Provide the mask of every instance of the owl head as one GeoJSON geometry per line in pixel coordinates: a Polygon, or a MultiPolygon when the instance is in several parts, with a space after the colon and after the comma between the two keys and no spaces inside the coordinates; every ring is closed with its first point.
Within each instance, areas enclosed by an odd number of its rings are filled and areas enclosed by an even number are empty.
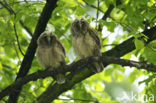
{"type": "Polygon", "coordinates": [[[78,20],[77,18],[72,24],[71,29],[72,35],[81,35],[79,34],[85,35],[88,30],[89,26],[89,24],[86,20],[82,19],[78,20]]]}
{"type": "Polygon", "coordinates": [[[55,35],[52,34],[52,32],[44,31],[46,32],[43,32],[40,36],[37,41],[37,44],[40,46],[51,46],[55,43],[57,39],[55,35]]]}

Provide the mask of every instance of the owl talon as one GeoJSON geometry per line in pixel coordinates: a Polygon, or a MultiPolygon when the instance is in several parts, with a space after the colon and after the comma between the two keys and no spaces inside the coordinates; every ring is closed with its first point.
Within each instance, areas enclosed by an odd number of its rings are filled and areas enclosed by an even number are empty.
{"type": "Polygon", "coordinates": [[[56,77],[56,81],[58,84],[62,84],[65,83],[65,76],[62,74],[58,74],[56,77]]]}
{"type": "Polygon", "coordinates": [[[91,70],[95,73],[99,73],[102,72],[103,69],[101,68],[93,68],[92,66],[91,70]]]}
{"type": "Polygon", "coordinates": [[[94,73],[99,73],[103,71],[103,64],[101,63],[95,62],[91,64],[91,68],[94,73]]]}
{"type": "Polygon", "coordinates": [[[103,69],[101,68],[96,68],[96,72],[94,73],[98,73],[102,72],[103,69]]]}

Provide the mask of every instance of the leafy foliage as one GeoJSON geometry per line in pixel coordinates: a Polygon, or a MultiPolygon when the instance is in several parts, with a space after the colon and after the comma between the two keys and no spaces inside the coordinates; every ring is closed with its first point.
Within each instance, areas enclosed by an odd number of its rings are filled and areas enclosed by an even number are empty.
{"type": "MultiPolygon", "coordinates": [[[[90,23],[92,27],[97,28],[99,24],[104,30],[99,32],[102,41],[102,45],[111,44],[111,45],[102,47],[102,52],[106,51],[112,48],[116,45],[127,39],[132,36],[135,37],[134,42],[136,48],[137,49],[123,56],[123,58],[130,59],[134,59],[143,62],[151,63],[156,65],[156,39],[148,44],[145,43],[149,38],[144,36],[141,32],[145,30],[149,29],[155,25],[156,21],[156,4],[155,0],[120,0],[121,4],[115,3],[119,0],[99,0],[99,11],[97,8],[97,0],[58,0],[57,6],[53,12],[51,18],[48,23],[46,29],[55,33],[65,47],[67,53],[66,62],[68,64],[78,59],[76,55],[74,54],[72,46],[72,37],[70,31],[70,27],[73,20],[77,18],[84,18],[90,23]],[[114,6],[113,10],[112,10],[105,21],[101,19],[105,12],[109,9],[110,5],[114,6]],[[97,11],[99,15],[97,16],[97,11]]],[[[31,39],[37,23],[41,12],[46,2],[42,0],[35,0],[31,1],[25,0],[5,0],[0,2],[0,90],[1,90],[13,83],[19,70],[21,62],[24,57],[21,52],[25,54],[31,39]]],[[[126,101],[126,103],[134,102],[141,102],[138,100],[134,101],[125,99],[121,100],[121,97],[126,93],[129,97],[131,92],[140,94],[147,89],[149,93],[156,95],[155,90],[156,92],[156,82],[155,78],[146,83],[147,87],[138,84],[138,82],[144,79],[150,75],[154,75],[154,73],[151,73],[136,69],[136,68],[123,67],[119,65],[110,64],[112,65],[107,66],[104,71],[89,78],[76,85],[71,90],[67,92],[62,94],[59,98],[61,100],[55,100],[54,103],[69,103],[73,101],[76,103],[84,103],[83,99],[84,100],[92,102],[96,102],[117,103],[126,101]],[[140,88],[141,87],[145,89],[136,90],[140,88]],[[63,100],[63,98],[67,98],[67,101],[63,100]],[[142,78],[139,81],[138,78],[142,78]]],[[[52,83],[53,79],[51,78],[44,78],[46,79],[41,79],[34,82],[30,82],[24,86],[18,101],[20,103],[29,103],[33,101],[41,94],[45,91],[48,86],[52,83]]],[[[44,70],[37,61],[36,56],[32,63],[32,65],[29,74],[33,73],[39,70],[44,70]]],[[[9,98],[3,98],[2,103],[9,98]]],[[[125,48],[128,48],[128,44],[125,48]]]]}

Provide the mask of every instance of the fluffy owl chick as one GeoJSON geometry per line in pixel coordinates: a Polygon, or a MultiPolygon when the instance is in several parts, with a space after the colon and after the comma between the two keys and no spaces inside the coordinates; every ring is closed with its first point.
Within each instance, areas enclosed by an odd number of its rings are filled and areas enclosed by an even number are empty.
{"type": "MultiPolygon", "coordinates": [[[[37,58],[39,62],[43,67],[52,71],[56,68],[62,65],[65,65],[65,50],[63,46],[60,42],[56,37],[56,36],[51,33],[46,31],[47,32],[43,32],[40,36],[37,41],[38,46],[37,51],[37,58]]],[[[54,77],[56,80],[58,84],[63,84],[65,81],[65,75],[63,74],[60,74],[56,75],[56,77],[54,77]]]]}
{"type": "MultiPolygon", "coordinates": [[[[78,55],[82,58],[85,58],[91,56],[101,56],[100,49],[101,51],[101,46],[100,39],[98,35],[97,31],[90,27],[89,23],[83,19],[78,20],[77,18],[72,24],[71,28],[72,38],[73,36],[72,40],[72,44],[75,51],[77,55],[78,55]]],[[[94,72],[101,72],[103,69],[103,64],[100,62],[93,62],[91,65],[94,72]]]]}

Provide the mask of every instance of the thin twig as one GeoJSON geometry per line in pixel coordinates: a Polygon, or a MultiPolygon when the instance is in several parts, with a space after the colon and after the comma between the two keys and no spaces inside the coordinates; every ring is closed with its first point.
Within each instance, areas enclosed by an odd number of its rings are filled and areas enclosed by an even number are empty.
{"type": "Polygon", "coordinates": [[[105,44],[107,45],[102,45],[102,47],[109,46],[117,46],[119,44],[105,44]]]}
{"type": "MultiPolygon", "coordinates": [[[[83,0],[86,4],[87,5],[100,11],[105,14],[104,15],[102,18],[102,20],[106,20],[106,19],[112,10],[113,10],[114,6],[112,5],[110,5],[110,6],[106,12],[105,13],[99,8],[93,5],[89,5],[88,3],[83,0]]],[[[127,27],[127,29],[130,33],[132,30],[132,28],[128,26],[130,25],[128,25],[124,24],[115,20],[114,18],[110,17],[114,22],[119,24],[123,26],[123,27],[127,27]]],[[[102,29],[103,28],[99,25],[98,31],[101,31],[102,29]]],[[[120,5],[120,1],[119,3],[116,4],[119,5],[120,5]]]]}
{"type": "Polygon", "coordinates": [[[18,46],[19,49],[22,55],[24,56],[24,53],[23,53],[21,48],[20,45],[17,33],[16,29],[16,25],[15,24],[13,25],[16,38],[18,46]]]}
{"type": "Polygon", "coordinates": [[[12,5],[22,3],[42,3],[44,1],[14,1],[7,4],[12,5]]]}
{"type": "MultiPolygon", "coordinates": [[[[109,15],[112,10],[113,10],[114,6],[111,4],[108,9],[105,13],[103,12],[105,11],[103,11],[100,9],[98,10],[102,12],[105,14],[104,15],[104,17],[103,15],[102,20],[106,20],[106,19],[109,15]]],[[[84,3],[89,6],[93,8],[97,9],[97,7],[93,5],[89,5],[85,0],[83,0],[84,3]]],[[[98,31],[101,31],[102,29],[102,28],[99,24],[98,31]]]]}
{"type": "Polygon", "coordinates": [[[4,64],[2,64],[2,68],[3,67],[10,69],[10,70],[13,69],[11,66],[4,64]]]}
{"type": "Polygon", "coordinates": [[[13,44],[17,57],[18,58],[20,63],[21,63],[20,57],[17,50],[15,43],[13,41],[13,44]]]}
{"type": "Polygon", "coordinates": [[[144,80],[139,82],[139,84],[146,83],[146,84],[151,81],[155,78],[156,78],[156,74],[152,74],[154,75],[148,77],[148,78],[144,80]]]}
{"type": "MultiPolygon", "coordinates": [[[[37,4],[41,4],[45,2],[43,1],[26,1],[28,2],[22,1],[14,1],[12,2],[7,4],[11,6],[12,6],[16,4],[25,3],[30,3],[37,4]]],[[[5,7],[1,7],[0,9],[3,9],[5,7]]],[[[0,2],[1,4],[1,0],[0,2]]]]}
{"type": "Polygon", "coordinates": [[[8,6],[6,2],[4,3],[0,1],[0,4],[2,4],[2,6],[6,8],[10,13],[11,14],[15,14],[16,15],[14,11],[8,6]]]}
{"type": "MultiPolygon", "coordinates": [[[[83,0],[84,3],[89,6],[93,8],[97,9],[97,7],[93,5],[89,5],[85,0],[83,0]]],[[[103,10],[99,8],[99,11],[104,12],[103,10]]]]}
{"type": "Polygon", "coordinates": [[[28,3],[28,1],[26,0],[23,1],[26,3],[28,3]]]}
{"type": "Polygon", "coordinates": [[[21,19],[20,21],[19,21],[22,26],[30,35],[32,38],[32,34],[33,35],[31,31],[22,21],[21,19]]]}
{"type": "MultiPolygon", "coordinates": [[[[4,2],[6,3],[4,3],[0,1],[0,4],[2,4],[2,6],[8,10],[10,14],[14,14],[14,15],[16,19],[16,12],[8,5],[6,1],[4,2]]],[[[20,21],[19,19],[19,21],[22,26],[28,33],[32,38],[32,34],[29,28],[26,26],[24,24],[21,19],[20,21]]]]}
{"type": "Polygon", "coordinates": [[[98,101],[93,100],[81,99],[77,99],[71,98],[65,99],[57,98],[57,100],[61,100],[70,101],[70,100],[79,101],[89,102],[93,102],[94,103],[98,101]]]}
{"type": "Polygon", "coordinates": [[[98,25],[98,23],[97,25],[99,14],[99,7],[100,3],[99,0],[97,0],[97,7],[96,20],[96,29],[98,25]]]}

